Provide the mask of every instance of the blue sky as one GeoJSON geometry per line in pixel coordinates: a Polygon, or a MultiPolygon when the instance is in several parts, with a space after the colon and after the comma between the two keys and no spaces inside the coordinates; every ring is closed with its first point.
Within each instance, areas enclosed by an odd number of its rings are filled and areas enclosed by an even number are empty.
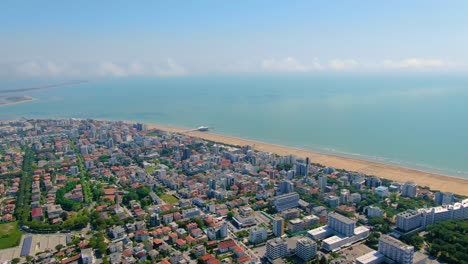
{"type": "Polygon", "coordinates": [[[467,71],[468,59],[468,1],[234,1],[16,1],[0,1],[0,35],[0,76],[24,78],[38,77],[117,76],[147,75],[168,76],[199,74],[269,72],[301,72],[356,71],[360,72],[403,71],[467,71]]]}

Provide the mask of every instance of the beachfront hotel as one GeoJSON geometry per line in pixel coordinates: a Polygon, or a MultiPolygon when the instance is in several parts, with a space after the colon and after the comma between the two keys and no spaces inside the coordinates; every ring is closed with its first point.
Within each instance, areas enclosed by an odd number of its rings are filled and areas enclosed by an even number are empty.
{"type": "Polygon", "coordinates": [[[423,208],[416,210],[408,210],[404,212],[398,214],[396,220],[397,227],[404,232],[408,232],[419,228],[424,229],[428,226],[444,221],[455,219],[468,219],[468,198],[462,201],[454,204],[448,205],[444,205],[435,207],[427,208],[423,208]]]}

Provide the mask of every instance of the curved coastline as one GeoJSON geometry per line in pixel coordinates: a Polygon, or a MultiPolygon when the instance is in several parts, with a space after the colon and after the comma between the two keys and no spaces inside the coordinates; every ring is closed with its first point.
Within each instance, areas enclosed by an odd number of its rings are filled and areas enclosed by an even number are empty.
{"type": "Polygon", "coordinates": [[[368,175],[374,175],[383,178],[403,183],[410,180],[415,182],[421,186],[426,186],[432,189],[464,195],[468,196],[468,180],[462,178],[433,173],[420,170],[372,161],[329,154],[297,148],[242,138],[217,134],[213,133],[193,131],[188,133],[186,128],[175,127],[156,124],[148,124],[148,128],[179,133],[195,137],[222,143],[236,145],[253,145],[255,150],[271,152],[280,155],[295,155],[301,157],[309,157],[312,162],[350,171],[359,172],[368,175]]]}

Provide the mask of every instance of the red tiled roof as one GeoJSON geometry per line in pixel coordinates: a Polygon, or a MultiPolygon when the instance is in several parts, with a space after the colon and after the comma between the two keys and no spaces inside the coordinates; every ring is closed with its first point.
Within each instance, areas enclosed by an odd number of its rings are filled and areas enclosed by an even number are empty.
{"type": "Polygon", "coordinates": [[[220,242],[218,246],[218,248],[222,249],[234,247],[237,244],[232,240],[225,240],[227,241],[220,242]]]}
{"type": "Polygon", "coordinates": [[[238,263],[241,263],[249,261],[251,259],[250,256],[246,255],[243,256],[238,258],[238,263]]]}
{"type": "Polygon", "coordinates": [[[38,217],[42,216],[42,209],[40,208],[33,208],[31,212],[32,217],[38,217]]]}
{"type": "Polygon", "coordinates": [[[78,260],[82,257],[81,256],[79,253],[78,255],[76,255],[72,257],[64,259],[61,262],[61,264],[67,264],[78,260]]]}

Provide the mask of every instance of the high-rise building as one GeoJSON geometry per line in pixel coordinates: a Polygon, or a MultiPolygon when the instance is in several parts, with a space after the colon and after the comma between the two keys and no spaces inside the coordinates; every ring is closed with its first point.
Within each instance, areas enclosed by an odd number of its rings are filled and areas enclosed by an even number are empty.
{"type": "Polygon", "coordinates": [[[183,150],[183,152],[182,159],[185,160],[190,158],[191,154],[191,150],[189,148],[185,147],[183,150]]]}
{"type": "Polygon", "coordinates": [[[434,200],[437,205],[452,204],[454,203],[454,197],[453,193],[447,192],[439,192],[435,193],[435,200],[434,200]]]}
{"type": "Polygon", "coordinates": [[[414,247],[406,244],[390,236],[386,235],[382,235],[379,240],[378,252],[382,253],[386,257],[398,263],[405,264],[413,264],[414,247]]]}
{"type": "Polygon", "coordinates": [[[280,212],[288,209],[297,207],[299,205],[299,201],[300,197],[298,193],[294,192],[286,194],[285,194],[274,197],[274,204],[276,208],[277,212],[280,212]]]}
{"type": "Polygon", "coordinates": [[[328,214],[328,224],[327,222],[328,227],[332,229],[336,232],[345,236],[350,236],[354,235],[355,223],[353,220],[340,214],[333,212],[332,212],[328,214]]]}
{"type": "Polygon", "coordinates": [[[228,227],[227,223],[225,223],[220,226],[219,225],[218,234],[220,238],[224,238],[228,236],[228,227]]]}
{"type": "Polygon", "coordinates": [[[415,197],[417,192],[417,184],[411,181],[407,181],[402,187],[401,194],[404,197],[415,197]]]}
{"type": "Polygon", "coordinates": [[[312,239],[305,237],[298,239],[296,245],[296,256],[300,258],[305,261],[308,261],[312,259],[316,256],[317,250],[317,245],[312,239]]]}
{"type": "Polygon", "coordinates": [[[267,232],[265,228],[261,227],[255,227],[251,229],[250,228],[249,241],[250,243],[255,244],[261,243],[267,239],[267,232]]]}
{"type": "Polygon", "coordinates": [[[266,244],[266,257],[270,260],[274,260],[280,258],[284,258],[287,254],[288,250],[286,241],[280,238],[274,238],[276,239],[269,240],[266,244]]]}
{"type": "Polygon", "coordinates": [[[366,186],[371,188],[373,187],[377,187],[381,186],[382,182],[380,178],[374,177],[366,177],[365,182],[366,186]]]}
{"type": "Polygon", "coordinates": [[[319,176],[318,177],[318,184],[320,189],[323,190],[324,190],[327,185],[327,176],[325,175],[321,175],[319,176]]]}
{"type": "Polygon", "coordinates": [[[279,182],[279,190],[281,194],[283,194],[292,193],[294,190],[294,186],[292,182],[288,180],[284,180],[279,182]]]}
{"type": "Polygon", "coordinates": [[[337,207],[340,203],[340,198],[334,195],[330,195],[326,196],[324,200],[329,206],[335,208],[333,207],[337,207]]]}
{"type": "Polygon", "coordinates": [[[416,228],[421,227],[422,221],[422,217],[421,213],[415,210],[407,210],[398,214],[397,213],[396,222],[397,228],[405,232],[407,232],[416,229],[416,228]]]}
{"type": "Polygon", "coordinates": [[[212,190],[216,190],[217,183],[215,179],[209,179],[208,181],[210,189],[212,190]]]}
{"type": "Polygon", "coordinates": [[[341,189],[340,192],[340,202],[341,204],[345,204],[349,202],[350,200],[350,191],[347,189],[341,189]]]}
{"type": "Polygon", "coordinates": [[[283,235],[284,233],[284,219],[278,216],[273,219],[273,234],[277,237],[279,237],[283,235]]]}

